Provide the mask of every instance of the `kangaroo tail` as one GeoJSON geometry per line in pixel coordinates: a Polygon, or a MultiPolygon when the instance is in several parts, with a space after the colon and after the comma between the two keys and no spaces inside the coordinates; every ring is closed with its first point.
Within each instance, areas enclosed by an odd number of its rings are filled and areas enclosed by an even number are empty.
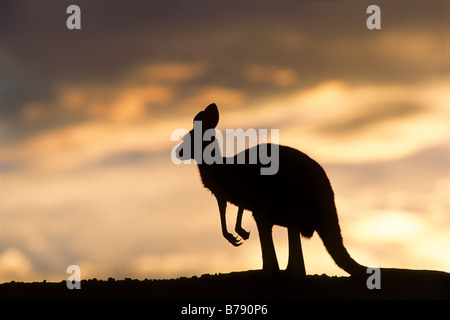
{"type": "Polygon", "coordinates": [[[335,206],[333,205],[332,215],[329,210],[324,219],[321,221],[320,226],[316,229],[328,252],[338,266],[353,276],[360,276],[365,274],[367,267],[361,265],[354,260],[347,251],[343,243],[343,238],[342,238],[335,206]]]}

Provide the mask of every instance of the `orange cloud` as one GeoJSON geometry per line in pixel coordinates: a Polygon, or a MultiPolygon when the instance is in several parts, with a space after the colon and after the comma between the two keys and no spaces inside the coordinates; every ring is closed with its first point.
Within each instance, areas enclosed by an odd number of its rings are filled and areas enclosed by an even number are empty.
{"type": "Polygon", "coordinates": [[[253,82],[260,83],[270,83],[276,86],[283,87],[292,85],[296,83],[297,79],[297,75],[295,71],[291,69],[287,68],[282,68],[274,66],[270,66],[250,65],[245,70],[245,74],[246,78],[253,82]]]}
{"type": "Polygon", "coordinates": [[[207,69],[207,65],[204,63],[184,63],[170,62],[172,63],[152,64],[137,67],[127,78],[132,82],[143,83],[141,82],[156,83],[179,83],[203,77],[207,69]]]}
{"type": "MultiPolygon", "coordinates": [[[[61,85],[57,87],[54,100],[46,102],[30,102],[21,110],[22,119],[30,122],[42,120],[44,117],[61,116],[65,113],[71,113],[73,117],[78,116],[121,122],[141,120],[152,115],[151,109],[155,105],[166,105],[175,98],[177,89],[183,82],[198,78],[204,75],[207,66],[202,63],[179,63],[152,64],[136,67],[119,81],[113,84],[89,84],[61,85]]],[[[233,102],[240,100],[242,95],[231,90],[216,88],[204,89],[200,90],[197,100],[206,95],[233,102]]]]}
{"type": "Polygon", "coordinates": [[[192,110],[193,112],[197,112],[214,101],[218,105],[224,108],[237,108],[243,105],[246,100],[246,96],[244,91],[239,89],[230,88],[219,86],[205,86],[200,88],[194,93],[188,97],[180,103],[184,109],[188,110],[192,110]]]}
{"type": "Polygon", "coordinates": [[[25,279],[29,279],[33,272],[31,263],[27,257],[23,253],[17,249],[13,248],[10,248],[0,253],[0,282],[16,280],[17,281],[22,281],[25,279]]]}

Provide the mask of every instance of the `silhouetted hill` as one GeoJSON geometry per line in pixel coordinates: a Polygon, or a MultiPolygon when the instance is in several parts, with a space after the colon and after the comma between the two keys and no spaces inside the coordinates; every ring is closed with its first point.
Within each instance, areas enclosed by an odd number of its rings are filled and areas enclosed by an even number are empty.
{"type": "Polygon", "coordinates": [[[189,300],[243,300],[318,299],[360,300],[373,299],[450,299],[450,274],[444,272],[423,270],[381,269],[381,289],[375,289],[369,290],[366,285],[366,281],[370,274],[366,278],[340,277],[330,277],[326,275],[309,275],[305,280],[293,279],[285,273],[273,278],[269,278],[260,271],[237,272],[228,274],[204,275],[198,277],[161,280],[135,280],[131,279],[117,280],[110,278],[106,280],[81,280],[81,290],[69,290],[66,285],[66,281],[55,283],[46,282],[34,283],[11,282],[0,284],[0,299],[114,299],[189,300]]]}

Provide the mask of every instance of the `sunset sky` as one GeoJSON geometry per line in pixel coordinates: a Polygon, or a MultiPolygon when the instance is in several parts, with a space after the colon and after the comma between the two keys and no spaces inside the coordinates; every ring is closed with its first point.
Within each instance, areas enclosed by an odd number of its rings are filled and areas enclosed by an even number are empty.
{"type": "MultiPolygon", "coordinates": [[[[279,129],[280,144],[292,146],[308,154],[324,167],[333,186],[344,242],[353,258],[364,265],[450,271],[450,184],[449,167],[450,125],[449,2],[417,0],[379,1],[264,1],[22,1],[0,2],[0,281],[59,281],[67,278],[67,265],[80,265],[82,278],[165,278],[258,269],[262,266],[257,229],[249,211],[244,213],[243,227],[251,232],[249,240],[235,249],[221,235],[219,213],[215,199],[202,185],[196,165],[173,165],[170,154],[177,141],[171,141],[171,133],[178,128],[191,129],[193,116],[214,101],[220,109],[219,129],[256,128],[279,129]],[[66,29],[67,7],[76,3],[81,9],[81,30],[66,29]],[[366,7],[376,3],[381,9],[381,30],[368,30],[366,7]]],[[[331,259],[317,235],[302,241],[307,274],[347,275],[331,259]]],[[[280,265],[284,268],[287,262],[287,231],[275,226],[274,235],[280,265]]],[[[233,230],[237,207],[228,206],[229,230],[233,230]]]]}

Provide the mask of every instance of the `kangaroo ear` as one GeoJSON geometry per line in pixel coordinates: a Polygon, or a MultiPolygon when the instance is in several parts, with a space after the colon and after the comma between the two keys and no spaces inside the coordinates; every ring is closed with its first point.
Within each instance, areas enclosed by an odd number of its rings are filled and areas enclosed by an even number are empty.
{"type": "Polygon", "coordinates": [[[217,107],[215,103],[213,103],[206,107],[204,111],[201,111],[195,116],[193,121],[202,121],[202,125],[203,129],[207,129],[214,128],[217,126],[219,119],[219,112],[217,107]]]}
{"type": "Polygon", "coordinates": [[[213,103],[208,106],[207,106],[203,112],[203,127],[207,129],[216,127],[219,121],[219,112],[217,107],[215,103],[213,103]]]}
{"type": "Polygon", "coordinates": [[[203,123],[204,117],[204,111],[201,111],[194,117],[193,122],[198,121],[202,121],[203,123]]]}

